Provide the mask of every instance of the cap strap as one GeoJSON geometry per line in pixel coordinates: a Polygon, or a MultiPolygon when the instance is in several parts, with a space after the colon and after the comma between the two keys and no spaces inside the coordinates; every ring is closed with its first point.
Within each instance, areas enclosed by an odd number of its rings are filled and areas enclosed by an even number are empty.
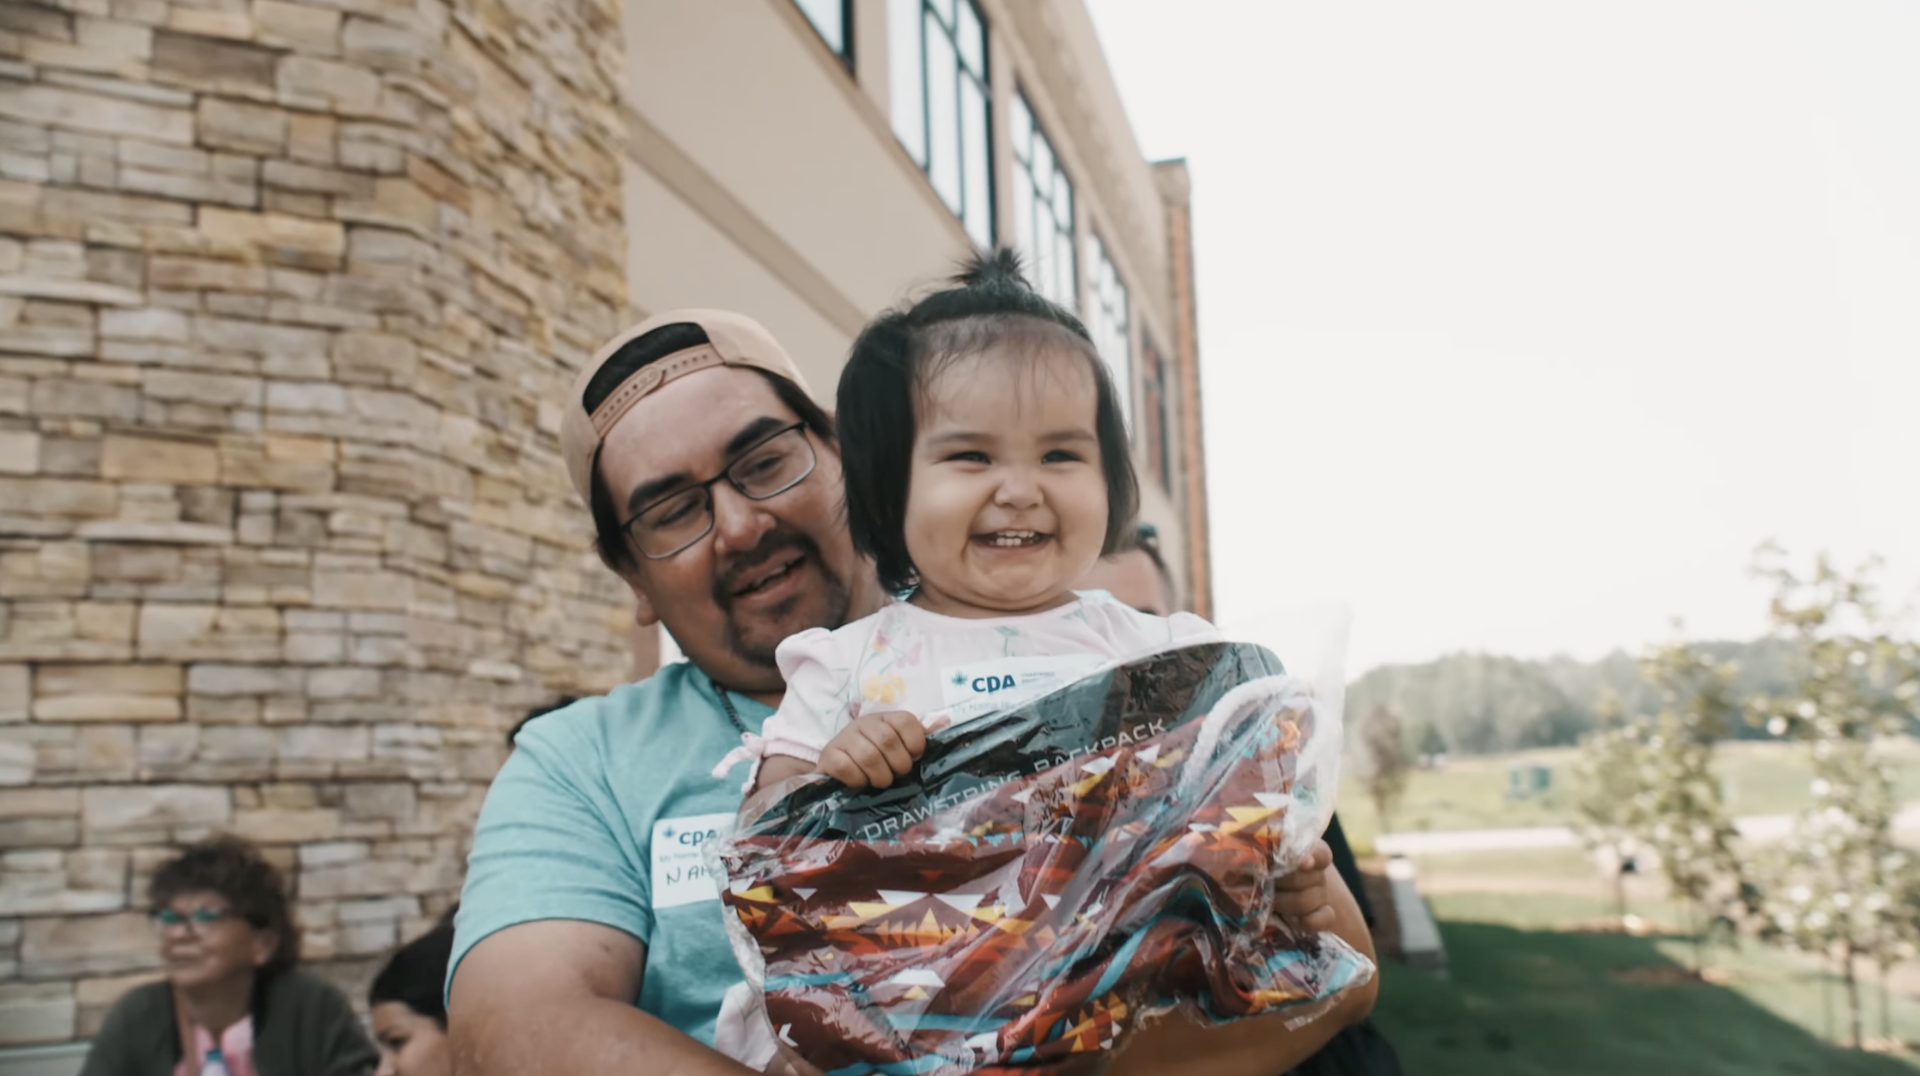
{"type": "Polygon", "coordinates": [[[603,438],[634,404],[667,382],[691,372],[727,363],[724,357],[710,344],[703,344],[641,367],[618,386],[591,415],[590,419],[598,437],[603,438]]]}

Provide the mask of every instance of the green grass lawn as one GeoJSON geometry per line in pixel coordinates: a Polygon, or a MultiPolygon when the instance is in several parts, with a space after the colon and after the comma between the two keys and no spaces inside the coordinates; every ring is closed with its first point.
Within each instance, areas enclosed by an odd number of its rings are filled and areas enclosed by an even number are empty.
{"type": "MultiPolygon", "coordinates": [[[[1844,1050],[1830,1041],[1845,1024],[1839,996],[1805,959],[1749,944],[1738,950],[1710,948],[1708,963],[1726,973],[1726,985],[1646,980],[1691,964],[1691,948],[1684,940],[1561,931],[1556,926],[1596,919],[1607,911],[1599,898],[1467,894],[1433,899],[1447,946],[1449,976],[1445,979],[1386,964],[1375,1020],[1400,1054],[1409,1076],[1747,1076],[1751,1074],[1804,1074],[1808,1076],[1912,1076],[1920,1067],[1915,1060],[1844,1050]]],[[[1891,1007],[1895,1036],[1909,1041],[1920,1039],[1920,1003],[1898,996],[1891,1007]]],[[[1879,1034],[1878,996],[1869,990],[1868,1034],[1879,1034]]],[[[1657,915],[1675,915],[1671,909],[1646,909],[1657,915]]]]}
{"type": "MultiPolygon", "coordinates": [[[[1572,764],[1579,752],[1574,748],[1558,748],[1455,760],[1443,771],[1415,771],[1392,824],[1395,831],[1439,831],[1565,824],[1574,821],[1572,764]],[[1516,763],[1548,766],[1553,773],[1553,789],[1518,801],[1506,798],[1509,768],[1516,763]]],[[[1809,802],[1809,777],[1802,748],[1778,743],[1731,743],[1721,749],[1721,771],[1727,783],[1732,811],[1737,815],[1793,813],[1809,802]]],[[[1343,779],[1339,810],[1344,829],[1358,847],[1369,848],[1380,824],[1357,774],[1350,772],[1343,779]]],[[[1886,746],[1898,772],[1898,792],[1904,802],[1920,802],[1920,742],[1909,739],[1886,746]]]]}

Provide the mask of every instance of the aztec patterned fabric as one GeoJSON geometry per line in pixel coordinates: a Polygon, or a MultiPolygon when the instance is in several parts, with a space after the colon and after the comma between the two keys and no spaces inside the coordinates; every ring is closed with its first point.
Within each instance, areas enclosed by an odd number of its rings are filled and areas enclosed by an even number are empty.
{"type": "Polygon", "coordinates": [[[1007,712],[935,734],[917,769],[889,790],[850,791],[825,779],[776,789],[748,806],[761,814],[715,850],[729,880],[723,898],[748,981],[764,987],[768,1017],[781,1038],[828,1075],[876,1072],[890,1076],[1093,1071],[1144,1017],[1177,1010],[1208,1024],[1282,1011],[1303,1020],[1373,973],[1372,964],[1332,934],[1301,936],[1270,917],[1275,882],[1300,861],[1326,824],[1337,779],[1338,717],[1316,715],[1311,689],[1259,646],[1205,643],[1116,666],[1007,712]]]}

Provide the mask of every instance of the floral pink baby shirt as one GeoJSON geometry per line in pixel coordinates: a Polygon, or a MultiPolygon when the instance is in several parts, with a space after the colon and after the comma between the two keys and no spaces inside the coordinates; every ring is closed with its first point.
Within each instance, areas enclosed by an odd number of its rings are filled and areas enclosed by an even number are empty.
{"type": "Polygon", "coordinates": [[[1220,640],[1218,630],[1198,616],[1180,611],[1167,618],[1137,611],[1101,591],[1087,591],[1061,607],[1035,614],[985,619],[955,618],[897,600],[878,612],[834,630],[811,629],[787,638],[776,650],[776,662],[787,684],[783,702],[745,749],[729,756],[715,772],[718,777],[744,758],[778,754],[815,762],[830,738],[863,711],[907,711],[929,723],[944,716],[953,726],[1014,706],[1115,663],[1183,645],[1220,640]]]}

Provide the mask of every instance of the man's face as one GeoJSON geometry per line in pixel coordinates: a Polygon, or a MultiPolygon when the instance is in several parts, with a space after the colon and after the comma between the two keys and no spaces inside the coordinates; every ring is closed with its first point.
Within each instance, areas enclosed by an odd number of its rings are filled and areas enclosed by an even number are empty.
{"type": "MultiPolygon", "coordinates": [[[[744,691],[778,691],[782,685],[772,657],[780,640],[811,627],[840,627],[854,602],[873,604],[871,570],[854,552],[841,515],[842,474],[837,453],[808,432],[818,464],[810,475],[792,488],[761,501],[750,500],[724,479],[710,486],[714,518],[712,532],[665,560],[648,560],[633,550],[639,567],[626,579],[639,601],[642,623],[663,622],[688,657],[722,684],[744,691]]],[[[617,515],[623,520],[660,498],[718,475],[756,441],[799,421],[765,378],[750,370],[719,366],[671,381],[636,404],[605,436],[599,464],[617,515]]]]}

